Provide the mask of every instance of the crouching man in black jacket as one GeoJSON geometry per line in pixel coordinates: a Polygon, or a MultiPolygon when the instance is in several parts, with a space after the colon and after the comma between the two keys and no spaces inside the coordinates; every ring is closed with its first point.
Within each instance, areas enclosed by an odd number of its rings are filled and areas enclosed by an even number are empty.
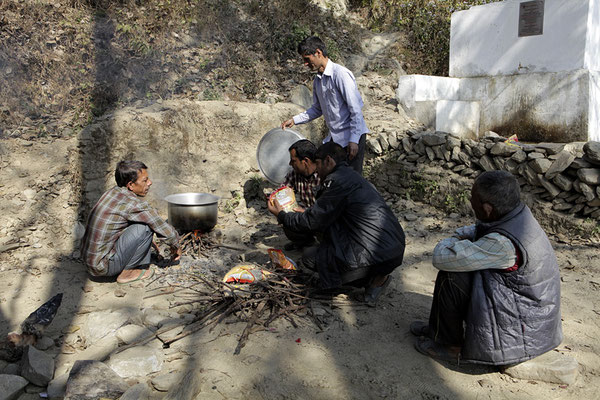
{"type": "Polygon", "coordinates": [[[326,289],[338,287],[347,283],[361,281],[366,282],[365,291],[365,301],[372,307],[391,281],[390,273],[402,263],[405,246],[405,238],[403,230],[397,219],[373,185],[349,167],[346,161],[346,151],[339,145],[331,141],[322,145],[315,154],[317,172],[322,182],[315,204],[302,212],[285,212],[276,200],[268,203],[269,210],[286,229],[302,233],[322,233],[322,239],[319,246],[305,249],[302,260],[304,267],[318,271],[321,286],[326,289]]]}

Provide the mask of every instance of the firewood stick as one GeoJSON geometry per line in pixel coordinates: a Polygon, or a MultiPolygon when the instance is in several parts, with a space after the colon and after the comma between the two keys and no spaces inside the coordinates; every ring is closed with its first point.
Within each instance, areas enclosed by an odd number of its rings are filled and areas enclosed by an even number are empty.
{"type": "Polygon", "coordinates": [[[169,340],[163,342],[163,348],[167,348],[173,343],[205,327],[205,323],[209,316],[221,310],[227,306],[227,303],[223,303],[216,308],[213,313],[209,313],[206,317],[199,320],[190,325],[186,326],[186,330],[175,337],[169,340]]]}
{"type": "Polygon", "coordinates": [[[164,295],[172,294],[181,291],[186,290],[182,288],[179,289],[167,292],[159,293],[154,294],[143,297],[143,299],[147,299],[164,295]]]}
{"type": "Polygon", "coordinates": [[[192,234],[191,230],[190,232],[187,233],[180,238],[179,241],[182,242],[192,234]]]}
{"type": "Polygon", "coordinates": [[[258,306],[253,316],[242,333],[239,340],[233,355],[238,355],[243,347],[245,346],[245,343],[250,333],[250,330],[252,326],[260,316],[265,305],[267,301],[262,301],[258,306]]]}

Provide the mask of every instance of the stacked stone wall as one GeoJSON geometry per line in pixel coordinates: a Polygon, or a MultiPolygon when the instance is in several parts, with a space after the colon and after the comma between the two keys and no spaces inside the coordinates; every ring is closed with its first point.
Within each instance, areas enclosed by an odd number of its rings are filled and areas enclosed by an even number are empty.
{"type": "Polygon", "coordinates": [[[462,139],[450,133],[412,130],[403,133],[385,132],[368,138],[369,151],[378,156],[370,161],[370,178],[378,188],[394,194],[404,194],[428,201],[450,211],[469,212],[468,193],[474,179],[483,171],[496,170],[505,170],[515,175],[521,186],[523,200],[540,212],[555,215],[550,219],[560,226],[565,221],[582,220],[594,222],[590,226],[597,231],[600,218],[600,142],[550,143],[539,143],[535,144],[512,142],[490,131],[480,140],[462,139]]]}

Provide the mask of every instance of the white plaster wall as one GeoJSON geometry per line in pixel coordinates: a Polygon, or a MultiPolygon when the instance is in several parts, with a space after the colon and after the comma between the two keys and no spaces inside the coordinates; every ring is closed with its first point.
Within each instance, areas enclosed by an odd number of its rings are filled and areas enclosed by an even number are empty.
{"type": "Polygon", "coordinates": [[[477,139],[479,126],[480,114],[480,105],[478,102],[464,101],[457,101],[439,100],[436,105],[436,117],[435,128],[437,131],[450,132],[464,138],[477,139]]]}
{"type": "MultiPolygon", "coordinates": [[[[420,76],[405,76],[400,79],[399,87],[404,86],[403,90],[397,91],[397,100],[409,116],[422,123],[429,128],[435,128],[441,111],[450,116],[451,105],[448,101],[479,102],[479,129],[461,128],[461,131],[482,132],[508,126],[516,121],[525,121],[529,124],[535,124],[547,129],[565,133],[563,141],[589,140],[600,137],[600,72],[592,72],[581,69],[576,71],[488,77],[424,79],[420,76]],[[442,101],[447,105],[441,108],[437,105],[442,101]]],[[[462,121],[466,127],[475,119],[467,114],[461,114],[461,119],[470,119],[471,122],[462,121]]],[[[444,122],[450,118],[444,117],[444,122]]]]}
{"type": "Polygon", "coordinates": [[[589,107],[588,124],[589,140],[600,141],[600,72],[590,72],[590,90],[589,107]]]}
{"type": "Polygon", "coordinates": [[[419,75],[404,75],[399,78],[398,85],[396,92],[396,98],[399,104],[410,118],[420,122],[428,128],[435,129],[436,123],[436,104],[439,99],[457,100],[460,98],[459,93],[460,79],[444,77],[419,75]]]}
{"type": "Polygon", "coordinates": [[[458,100],[458,93],[461,79],[435,76],[417,75],[405,75],[399,77],[398,85],[396,92],[396,97],[401,103],[407,107],[412,107],[416,101],[426,101],[442,99],[453,99],[458,100]]]}
{"type": "Polygon", "coordinates": [[[481,91],[481,85],[484,85],[485,96],[481,98],[480,131],[491,130],[519,121],[523,121],[540,126],[546,129],[564,132],[563,141],[589,140],[588,128],[591,102],[590,79],[591,73],[585,69],[570,72],[540,73],[521,75],[491,77],[487,79],[464,79],[461,83],[465,88],[464,93],[475,90],[481,91]]]}
{"type": "Polygon", "coordinates": [[[590,10],[588,16],[588,30],[586,48],[586,58],[584,67],[593,71],[600,71],[600,1],[590,1],[590,10]]]}
{"type": "Polygon", "coordinates": [[[504,75],[538,72],[549,72],[566,71],[585,68],[597,69],[600,62],[597,55],[600,42],[598,35],[598,4],[600,0],[545,0],[543,35],[524,37],[518,37],[519,7],[521,1],[506,1],[473,7],[468,10],[453,13],[451,21],[450,66],[450,77],[466,77],[504,75]]]}

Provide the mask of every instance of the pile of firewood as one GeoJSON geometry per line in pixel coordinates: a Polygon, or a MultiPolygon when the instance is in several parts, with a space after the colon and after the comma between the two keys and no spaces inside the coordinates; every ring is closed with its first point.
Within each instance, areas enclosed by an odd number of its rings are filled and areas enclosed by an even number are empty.
{"type": "Polygon", "coordinates": [[[182,250],[182,255],[187,255],[191,256],[195,258],[208,257],[207,251],[215,247],[217,243],[213,243],[210,237],[206,235],[202,235],[199,231],[191,231],[181,236],[179,240],[180,246],[182,250]]]}
{"type": "MultiPolygon", "coordinates": [[[[180,301],[172,305],[172,307],[191,305],[196,312],[196,318],[187,325],[180,334],[163,342],[163,347],[168,347],[174,342],[206,327],[212,329],[227,318],[233,317],[247,324],[241,334],[234,354],[239,354],[251,333],[268,329],[271,323],[282,318],[288,321],[292,326],[297,327],[300,320],[310,320],[317,328],[322,330],[322,326],[313,309],[313,304],[320,302],[335,306],[334,297],[316,291],[310,275],[295,271],[279,271],[270,273],[264,280],[258,280],[251,284],[234,285],[206,278],[199,274],[186,274],[187,285],[176,289],[172,286],[152,289],[161,291],[166,294],[175,292],[180,301]]],[[[159,330],[156,337],[163,333],[159,330]]],[[[147,296],[152,297],[161,293],[147,296]]]]}

